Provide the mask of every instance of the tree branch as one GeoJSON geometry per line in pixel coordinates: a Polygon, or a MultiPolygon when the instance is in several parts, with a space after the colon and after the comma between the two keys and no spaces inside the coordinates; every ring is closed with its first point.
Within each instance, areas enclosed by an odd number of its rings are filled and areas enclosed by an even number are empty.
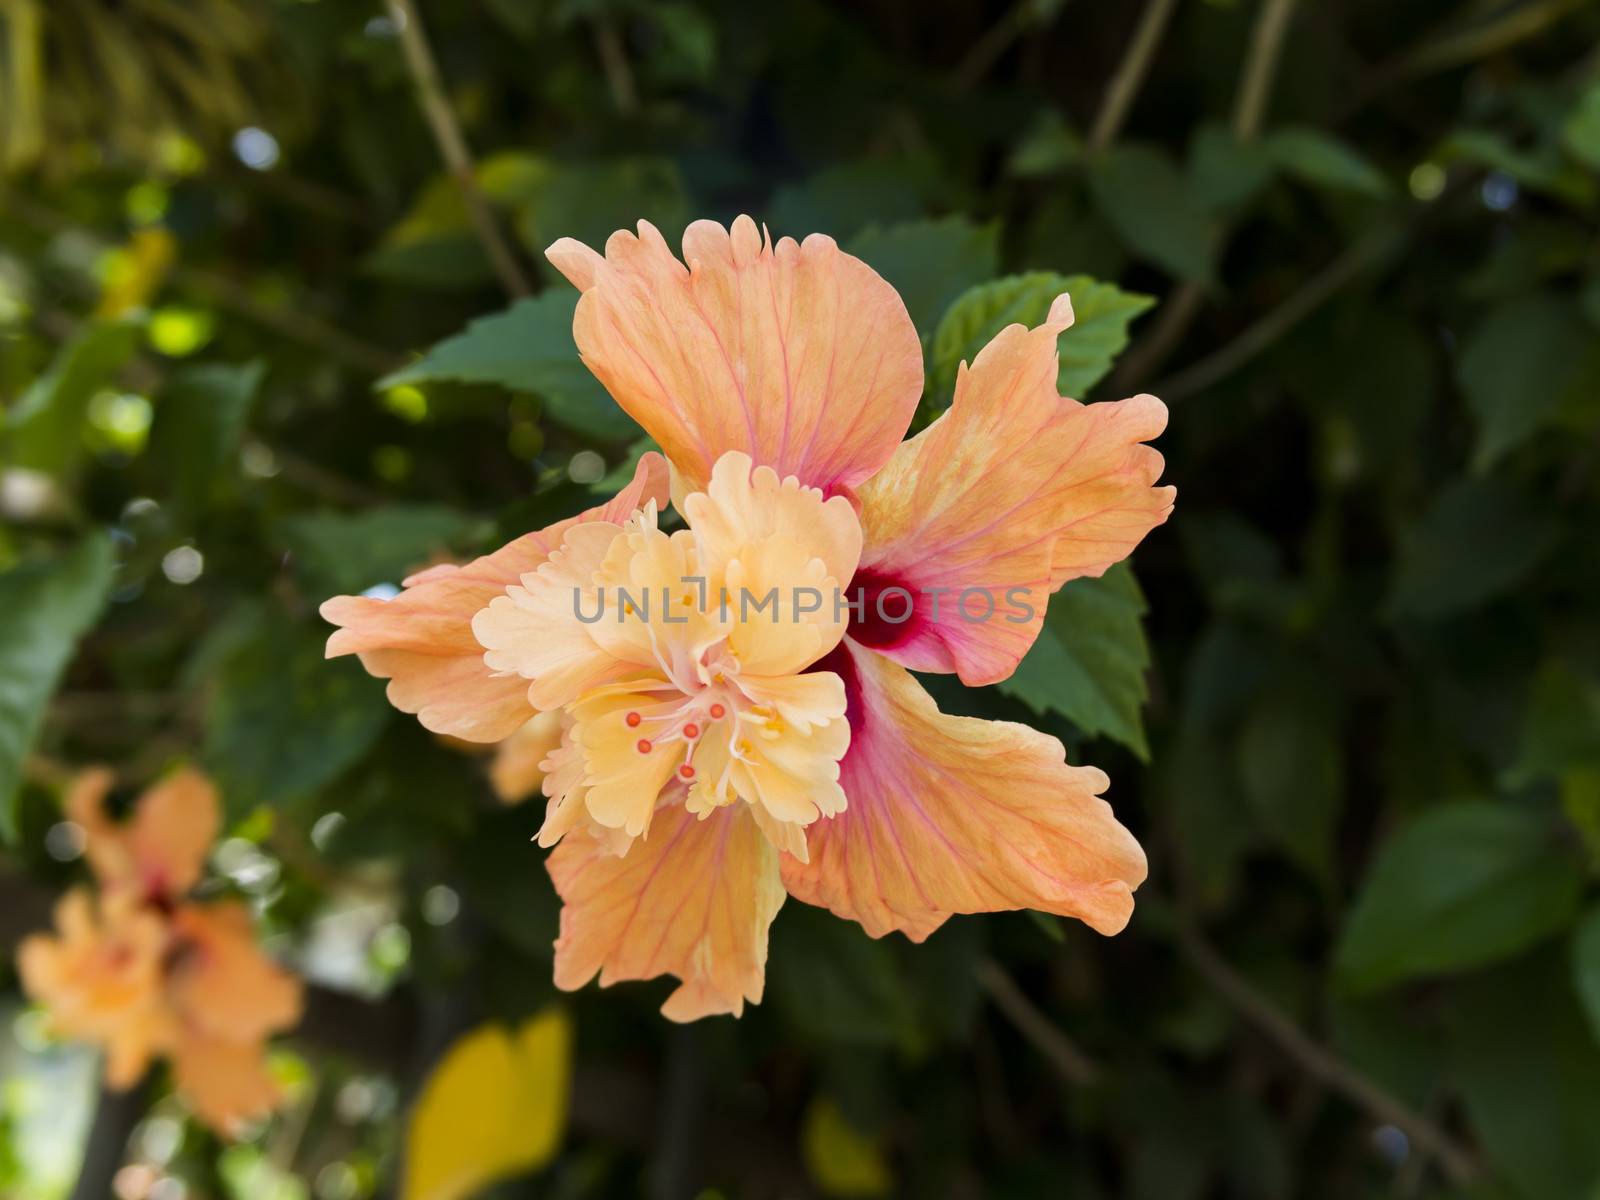
{"type": "Polygon", "coordinates": [[[1088,141],[1090,152],[1102,152],[1116,140],[1148,71],[1178,0],[1148,0],[1123,59],[1110,80],[1088,141]]]}
{"type": "Polygon", "coordinates": [[[530,294],[529,283],[503,235],[484,194],[478,186],[474,162],[458,120],[444,92],[438,68],[415,5],[409,0],[387,0],[387,7],[397,29],[420,106],[443,159],[460,187],[473,228],[505,290],[515,299],[530,294]]]}
{"type": "Polygon", "coordinates": [[[997,1008],[1017,1030],[1050,1064],[1067,1083],[1080,1087],[1090,1087],[1098,1082],[1102,1074],[1100,1066],[1081,1049],[1031,1002],[1008,973],[992,959],[982,959],[976,969],[977,979],[997,1008]]]}
{"type": "Polygon", "coordinates": [[[1475,1180],[1479,1170],[1472,1154],[1443,1129],[1414,1110],[1308,1036],[1286,1016],[1238,975],[1187,921],[1179,921],[1178,944],[1186,959],[1223,999],[1307,1072],[1379,1121],[1399,1127],[1417,1145],[1436,1157],[1450,1178],[1459,1185],[1475,1180]]]}
{"type": "Polygon", "coordinates": [[[148,1074],[130,1089],[117,1091],[101,1086],[78,1176],[69,1200],[100,1200],[113,1195],[113,1179],[126,1160],[128,1140],[149,1106],[152,1076],[148,1074]]]}

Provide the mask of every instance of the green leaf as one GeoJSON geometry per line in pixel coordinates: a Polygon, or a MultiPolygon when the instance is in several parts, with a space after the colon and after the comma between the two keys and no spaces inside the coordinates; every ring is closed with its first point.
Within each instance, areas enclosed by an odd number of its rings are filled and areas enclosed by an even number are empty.
{"type": "Polygon", "coordinates": [[[48,370],[33,381],[0,423],[0,462],[60,476],[69,472],[79,463],[85,448],[83,429],[92,397],[111,383],[116,373],[137,349],[141,324],[132,321],[88,324],[61,347],[48,370]]]}
{"type": "Polygon", "coordinates": [[[389,280],[437,288],[470,288],[493,280],[493,271],[481,243],[472,228],[466,202],[456,178],[442,174],[430,180],[418,194],[408,214],[386,232],[378,247],[368,256],[364,268],[373,275],[389,280]]]}
{"type": "Polygon", "coordinates": [[[1226,125],[1207,123],[1199,128],[1192,141],[1190,151],[1189,174],[1195,196],[1208,210],[1219,214],[1236,212],[1250,202],[1271,180],[1275,172],[1274,161],[1260,141],[1241,142],[1226,125]]]}
{"type": "Polygon", "coordinates": [[[770,960],[773,999],[793,1026],[820,1044],[839,1043],[858,1046],[906,1047],[921,1039],[914,998],[888,939],[871,939],[856,925],[829,918],[827,914],[804,905],[788,904],[780,913],[771,933],[773,950],[770,960]]]}
{"type": "Polygon", "coordinates": [[[1264,148],[1272,161],[1286,172],[1308,183],[1336,190],[1345,190],[1376,197],[1383,197],[1391,190],[1388,180],[1370,161],[1343,142],[1320,130],[1309,127],[1287,127],[1275,131],[1264,139],[1264,148]]]}
{"type": "Polygon", "coordinates": [[[377,382],[379,391],[404,384],[418,385],[444,380],[496,384],[513,391],[532,392],[541,397],[552,420],[578,433],[606,440],[619,440],[635,433],[637,428],[581,362],[572,335],[572,321],[579,294],[562,287],[518,302],[506,311],[472,321],[463,332],[432,347],[421,359],[377,382]]]}
{"type": "Polygon", "coordinates": [[[1574,933],[1571,948],[1572,967],[1576,987],[1590,1030],[1597,1045],[1600,1045],[1600,903],[1591,906],[1579,923],[1574,933]]]}
{"type": "Polygon", "coordinates": [[[220,786],[229,815],[237,819],[258,805],[277,807],[312,794],[365,755],[380,735],[390,713],[382,682],[369,678],[353,658],[323,659],[324,632],[292,625],[280,617],[268,616],[249,639],[233,647],[217,669],[205,730],[204,756],[220,786]]]}
{"type": "Polygon", "coordinates": [[[1237,747],[1237,771],[1248,802],[1265,830],[1296,863],[1321,882],[1330,884],[1333,874],[1333,845],[1340,813],[1343,785],[1342,754],[1335,717],[1318,698],[1294,691],[1270,691],[1264,694],[1245,721],[1237,747]]]}
{"type": "Polygon", "coordinates": [[[1149,146],[1125,145],[1113,150],[1093,166],[1090,176],[1091,190],[1103,215],[1133,251],[1181,278],[1209,284],[1212,280],[1219,233],[1203,203],[1192,191],[1182,171],[1161,151],[1149,146]]]}
{"type": "Polygon", "coordinates": [[[174,503],[191,514],[203,507],[215,482],[234,461],[262,378],[265,374],[265,363],[259,361],[243,364],[204,364],[185,367],[173,374],[160,396],[151,438],[150,457],[169,485],[174,503]]]}
{"type": "Polygon", "coordinates": [[[74,653],[79,638],[97,621],[113,579],[114,558],[110,539],[96,534],[54,561],[24,566],[0,575],[0,834],[9,840],[15,833],[14,797],[21,780],[23,762],[37,735],[47,704],[74,653]]]}
{"type": "Polygon", "coordinates": [[[655,225],[671,245],[678,243],[690,217],[691,205],[682,173],[673,158],[656,155],[617,156],[594,161],[544,159],[532,154],[499,155],[484,167],[486,191],[519,212],[518,229],[524,241],[541,259],[544,248],[560,237],[571,237],[599,249],[614,231],[635,228],[641,219],[655,225]],[[494,177],[494,167],[513,181],[502,183],[494,177]]]}
{"type": "Polygon", "coordinates": [[[1510,176],[1525,187],[1580,205],[1588,204],[1595,195],[1595,183],[1582,169],[1563,159],[1553,141],[1528,150],[1515,148],[1501,133],[1481,129],[1466,129],[1453,132],[1440,146],[1437,156],[1443,161],[1467,161],[1510,176]]]}
{"type": "Polygon", "coordinates": [[[1592,82],[1582,93],[1579,100],[1565,120],[1562,127],[1562,141],[1567,150],[1582,163],[1594,171],[1600,171],[1600,82],[1592,82]]]}
{"type": "Polygon", "coordinates": [[[1547,293],[1513,299],[1495,308],[1463,343],[1457,370],[1458,380],[1481,426],[1474,461],[1475,470],[1484,471],[1551,421],[1580,379],[1583,357],[1593,338],[1572,303],[1547,293]]]}
{"type": "Polygon", "coordinates": [[[851,239],[847,249],[881,274],[900,294],[916,328],[927,340],[935,324],[958,295],[996,274],[999,256],[999,225],[993,222],[979,226],[960,216],[909,222],[883,227],[873,225],[851,239]]]}
{"type": "Polygon", "coordinates": [[[1541,779],[1558,778],[1571,770],[1600,768],[1600,685],[1564,660],[1554,659],[1542,664],[1523,714],[1521,733],[1515,763],[1505,776],[1510,787],[1523,787],[1541,779]]]}
{"type": "Polygon", "coordinates": [[[440,558],[472,536],[483,523],[452,509],[433,505],[391,505],[358,513],[314,512],[285,517],[275,525],[275,538],[291,551],[296,566],[319,598],[340,593],[355,593],[377,584],[397,582],[411,571],[440,558]]]}
{"type": "Polygon", "coordinates": [[[1067,584],[1051,598],[1041,634],[1012,676],[998,684],[1000,691],[1018,698],[1040,713],[1056,712],[1070,720],[1088,736],[1108,735],[1147,761],[1149,752],[1140,713],[1147,696],[1146,674],[1151,660],[1141,621],[1148,607],[1130,568],[1118,563],[1099,578],[1080,578],[1067,584]]]}
{"type": "Polygon", "coordinates": [[[1443,489],[1412,530],[1398,563],[1388,605],[1397,616],[1436,618],[1470,609],[1510,589],[1534,568],[1555,543],[1557,531],[1550,517],[1525,496],[1496,479],[1461,480],[1443,489]]]}
{"type": "Polygon", "coordinates": [[[1421,976],[1461,971],[1489,965],[1515,955],[1572,923],[1583,885],[1579,863],[1556,842],[1548,823],[1525,811],[1492,802],[1467,802],[1435,808],[1393,835],[1381,846],[1349,916],[1334,958],[1341,983],[1355,991],[1370,991],[1421,976]]]}
{"type": "Polygon", "coordinates": [[[871,224],[910,222],[922,217],[927,209],[923,197],[927,187],[928,168],[915,161],[867,159],[830,166],[801,183],[781,186],[775,190],[767,209],[772,235],[801,238],[813,232],[825,232],[843,241],[871,224]]]}
{"type": "Polygon", "coordinates": [[[1024,178],[1040,178],[1058,174],[1082,159],[1083,140],[1055,108],[1046,108],[1039,111],[1012,149],[1006,168],[1009,174],[1024,178]]]}
{"type": "Polygon", "coordinates": [[[1527,1200],[1592,1199],[1600,1172],[1600,1051],[1585,1025],[1564,956],[1553,951],[1525,959],[1458,987],[1449,1019],[1451,1058],[1470,1122],[1492,1166],[1527,1200]]]}
{"type": "Polygon", "coordinates": [[[960,362],[971,362],[996,334],[1013,323],[1036,326],[1043,321],[1053,300],[1065,291],[1072,297],[1075,323],[1058,338],[1059,366],[1058,387],[1062,394],[1081,399],[1109,372],[1117,355],[1126,347],[1130,322],[1154,303],[1152,299],[1082,275],[1065,276],[1049,271],[1010,276],[969,289],[951,304],[940,321],[933,338],[929,390],[938,406],[950,404],[960,362]]]}

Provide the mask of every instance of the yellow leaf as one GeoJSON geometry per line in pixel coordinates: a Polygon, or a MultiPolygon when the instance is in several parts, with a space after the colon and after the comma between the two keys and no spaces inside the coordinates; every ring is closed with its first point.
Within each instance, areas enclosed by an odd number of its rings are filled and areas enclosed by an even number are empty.
{"type": "Polygon", "coordinates": [[[135,229],[126,244],[109,255],[104,268],[102,293],[96,316],[107,319],[113,319],[132,309],[144,307],[164,282],[176,258],[177,243],[170,231],[158,226],[135,229]]]}
{"type": "Polygon", "coordinates": [[[406,1145],[403,1198],[407,1200],[465,1200],[493,1182],[540,1169],[554,1157],[564,1132],[570,1097],[572,1029],[564,1010],[553,1009],[533,1018],[514,1032],[497,1023],[485,1024],[462,1037],[446,1052],[425,1084],[411,1116],[406,1145]]]}
{"type": "Polygon", "coordinates": [[[885,1157],[875,1141],[853,1129],[835,1104],[829,1099],[818,1097],[809,1105],[803,1120],[802,1153],[808,1172],[820,1190],[829,1195],[843,1197],[867,1197],[887,1194],[893,1187],[893,1176],[885,1157]]]}

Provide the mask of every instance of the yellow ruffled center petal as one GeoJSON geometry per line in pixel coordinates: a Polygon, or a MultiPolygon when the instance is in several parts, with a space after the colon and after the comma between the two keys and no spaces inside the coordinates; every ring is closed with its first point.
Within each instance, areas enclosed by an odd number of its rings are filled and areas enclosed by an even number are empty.
{"type": "MultiPolygon", "coordinates": [[[[837,599],[854,571],[860,540],[848,503],[752,469],[748,457],[734,453],[717,463],[711,488],[684,503],[692,528],[669,534],[659,528],[653,505],[644,509],[618,531],[592,575],[574,594],[573,617],[602,661],[587,669],[598,682],[563,707],[568,724],[562,743],[543,763],[549,807],[539,841],[549,846],[583,819],[607,831],[620,853],[634,837],[647,835],[653,814],[662,803],[683,803],[699,817],[740,801],[752,806],[763,831],[776,847],[805,859],[805,825],[844,809],[838,765],[849,743],[843,682],[834,673],[805,671],[838,644],[844,624],[837,599]]],[[[536,660],[512,647],[500,654],[505,664],[536,660]]]]}

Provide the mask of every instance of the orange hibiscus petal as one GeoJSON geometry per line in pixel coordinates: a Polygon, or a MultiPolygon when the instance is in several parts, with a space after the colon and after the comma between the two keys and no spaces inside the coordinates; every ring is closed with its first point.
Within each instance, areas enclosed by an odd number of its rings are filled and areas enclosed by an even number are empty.
{"type": "Polygon", "coordinates": [[[210,781],[196,769],[184,768],[163,779],[142,795],[126,832],[148,893],[179,897],[195,885],[220,826],[220,809],[216,790],[210,781]]]}
{"type": "Polygon", "coordinates": [[[199,1118],[219,1134],[235,1137],[246,1122],[268,1115],[282,1100],[282,1090],[268,1071],[263,1043],[256,1041],[238,1042],[202,1034],[190,1034],[179,1039],[173,1054],[174,1081],[180,1094],[199,1118]]]}
{"type": "Polygon", "coordinates": [[[568,528],[581,522],[605,521],[619,524],[649,500],[666,503],[668,482],[666,462],[654,452],[642,456],[633,481],[606,504],[518,539],[495,552],[459,567],[437,566],[407,579],[405,590],[389,601],[345,595],[325,601],[320,610],[325,620],[342,627],[328,638],[327,657],[357,653],[370,674],[389,679],[388,698],[397,709],[414,714],[428,730],[476,742],[496,742],[510,735],[535,713],[527,698],[528,680],[495,674],[483,661],[484,650],[472,632],[472,616],[546,560],[568,528]]]}
{"type": "Polygon", "coordinates": [[[604,257],[570,238],[553,243],[546,256],[584,293],[575,313],[574,336],[585,362],[629,414],[654,436],[682,477],[680,494],[704,488],[716,460],[727,450],[744,450],[759,464],[831,493],[863,481],[885,462],[906,430],[923,388],[922,355],[918,335],[897,292],[874,271],[821,234],[772,243],[749,217],[739,217],[730,230],[707,220],[690,225],[683,238],[684,267],[655,228],[641,221],[638,235],[619,230],[608,240],[604,257]]]}
{"type": "Polygon", "coordinates": [[[1022,725],[944,715],[910,673],[886,658],[848,642],[821,665],[840,674],[846,682],[853,739],[840,767],[847,809],[808,828],[809,864],[784,856],[783,880],[793,896],[857,921],[874,937],[898,929],[919,942],[953,914],[1032,908],[1082,920],[1105,935],[1121,931],[1132,913],[1132,891],[1146,878],[1145,854],[1098,794],[1109,784],[1102,771],[1067,765],[1061,742],[1022,725]]]}
{"type": "Polygon", "coordinates": [[[566,991],[582,987],[598,973],[601,985],[673,974],[683,982],[662,1007],[664,1015],[678,1022],[721,1013],[741,1014],[745,1001],[759,1002],[763,992],[768,928],[784,899],[775,853],[742,803],[722,808],[700,821],[675,800],[657,809],[646,837],[635,840],[624,856],[614,856],[594,833],[579,829],[570,831],[549,857],[548,868],[564,904],[556,946],[555,983],[566,991]]]}
{"type": "Polygon", "coordinates": [[[1099,574],[1126,554],[1171,512],[1176,489],[1153,486],[1163,468],[1162,455],[1144,443],[1166,426],[1166,407],[1152,395],[1087,406],[1057,395],[1057,335],[1071,323],[1071,308],[1063,295],[1038,329],[1014,325],[1002,330],[959,376],[951,409],[919,435],[902,444],[885,468],[858,490],[866,545],[854,589],[865,590],[868,609],[851,634],[913,670],[955,672],[969,685],[989,684],[1008,677],[1038,635],[1049,594],[1072,578],[1099,574]]]}
{"type": "Polygon", "coordinates": [[[222,902],[205,906],[185,905],[176,908],[170,921],[177,947],[167,989],[174,1009],[185,1026],[236,1041],[258,1040],[299,1021],[303,991],[299,979],[277,964],[259,948],[249,910],[237,902],[222,902]]]}
{"type": "Polygon", "coordinates": [[[65,803],[66,814],[85,831],[87,857],[102,888],[109,892],[127,890],[142,899],[179,897],[195,885],[219,827],[220,811],[215,788],[205,776],[191,768],[181,769],[152,786],[140,798],[130,819],[120,823],[109,818],[104,803],[114,783],[113,773],[105,768],[92,768],[79,773],[72,782],[65,803]]]}

